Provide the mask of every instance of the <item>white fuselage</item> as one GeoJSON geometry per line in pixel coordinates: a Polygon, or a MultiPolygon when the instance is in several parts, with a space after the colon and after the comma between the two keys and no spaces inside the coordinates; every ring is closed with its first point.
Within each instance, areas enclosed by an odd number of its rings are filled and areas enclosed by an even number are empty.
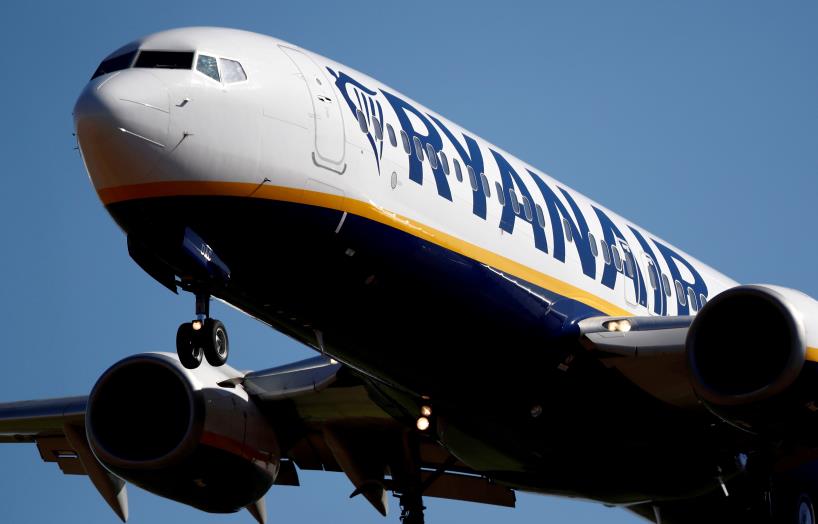
{"type": "Polygon", "coordinates": [[[193,69],[126,68],[94,79],[77,102],[76,119],[80,144],[92,180],[104,204],[142,197],[209,194],[278,199],[328,207],[373,219],[476,260],[531,289],[569,298],[611,315],[693,315],[706,299],[736,284],[732,280],[502,150],[362,73],[274,38],[228,29],[193,28],[168,31],[149,36],[122,49],[196,52],[193,69]],[[235,82],[218,81],[195,69],[200,54],[239,61],[247,79],[235,82]],[[615,249],[604,254],[606,245],[615,249]]]}

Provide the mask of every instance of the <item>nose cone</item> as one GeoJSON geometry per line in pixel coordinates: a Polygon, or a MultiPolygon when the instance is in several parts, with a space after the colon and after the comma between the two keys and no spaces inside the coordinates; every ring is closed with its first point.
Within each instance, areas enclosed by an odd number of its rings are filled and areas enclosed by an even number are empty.
{"type": "Polygon", "coordinates": [[[148,70],[131,69],[114,73],[96,79],[88,84],[77,101],[74,110],[76,133],[88,173],[97,190],[114,187],[148,182],[150,174],[166,151],[170,119],[168,87],[148,70]]]}

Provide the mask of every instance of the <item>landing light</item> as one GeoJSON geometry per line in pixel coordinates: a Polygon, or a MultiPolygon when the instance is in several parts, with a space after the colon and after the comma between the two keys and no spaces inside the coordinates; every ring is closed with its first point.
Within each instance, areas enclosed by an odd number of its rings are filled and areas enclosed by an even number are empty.
{"type": "Polygon", "coordinates": [[[417,419],[416,425],[417,429],[421,431],[425,431],[429,428],[430,424],[430,422],[428,418],[424,416],[422,416],[417,419]]]}
{"type": "Polygon", "coordinates": [[[202,327],[202,323],[200,320],[196,320],[192,322],[192,329],[196,331],[200,330],[202,327]]]}
{"type": "Polygon", "coordinates": [[[432,412],[431,406],[425,405],[421,407],[420,412],[422,416],[427,417],[431,416],[432,412]]]}
{"type": "Polygon", "coordinates": [[[606,329],[611,332],[621,332],[625,333],[630,331],[632,327],[631,322],[627,320],[622,320],[620,321],[610,321],[605,324],[606,329]]]}

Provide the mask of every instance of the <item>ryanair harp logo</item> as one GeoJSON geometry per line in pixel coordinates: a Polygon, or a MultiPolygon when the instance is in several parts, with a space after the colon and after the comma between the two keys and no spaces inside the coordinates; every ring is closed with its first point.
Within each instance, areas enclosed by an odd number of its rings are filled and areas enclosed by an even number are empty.
{"type": "MultiPolygon", "coordinates": [[[[383,126],[383,110],[381,104],[376,98],[377,92],[369,88],[342,72],[336,72],[328,66],[328,70],[335,79],[336,86],[344,98],[355,120],[359,119],[359,111],[366,121],[369,129],[374,128],[373,119],[378,118],[379,125],[383,126]]],[[[380,163],[383,153],[384,142],[380,141],[376,144],[372,134],[368,132],[367,138],[374,154],[379,174],[380,174],[380,163]]]]}

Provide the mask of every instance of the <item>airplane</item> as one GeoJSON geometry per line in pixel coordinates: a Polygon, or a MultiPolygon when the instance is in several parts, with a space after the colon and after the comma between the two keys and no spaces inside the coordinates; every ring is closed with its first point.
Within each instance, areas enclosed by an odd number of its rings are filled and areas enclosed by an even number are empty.
{"type": "Polygon", "coordinates": [[[64,473],[86,475],[121,520],[128,520],[127,483],[210,513],[246,510],[260,523],[267,522],[264,494],[275,485],[298,485],[299,470],[343,471],[358,494],[386,516],[389,491],[397,495],[402,523],[424,523],[424,496],[514,507],[516,491],[568,496],[625,508],[657,524],[729,521],[814,523],[818,419],[818,302],[799,291],[772,285],[743,285],[397,91],[360,72],[287,42],[240,30],[204,27],[174,29],[139,38],[104,57],[73,108],[76,134],[84,165],[104,207],[126,235],[129,255],[151,277],[171,291],[194,295],[193,318],[178,327],[175,353],[146,353],[124,358],[102,374],[87,396],[0,404],[0,442],[35,442],[44,461],[56,463],[64,473]],[[227,365],[230,349],[227,327],[209,314],[212,299],[223,301],[317,351],[316,357],[271,369],[244,372],[227,365]]]}

